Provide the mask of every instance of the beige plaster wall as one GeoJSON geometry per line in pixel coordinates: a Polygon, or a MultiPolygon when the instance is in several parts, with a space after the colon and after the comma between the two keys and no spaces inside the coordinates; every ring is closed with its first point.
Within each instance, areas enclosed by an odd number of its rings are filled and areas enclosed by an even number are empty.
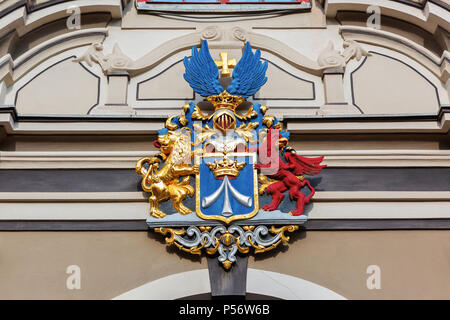
{"type": "Polygon", "coordinates": [[[206,258],[196,259],[187,255],[183,258],[171,249],[167,250],[162,236],[140,232],[1,232],[0,237],[0,299],[110,299],[126,291],[130,290],[147,282],[172,274],[191,270],[207,268],[206,258]],[[66,285],[67,276],[66,270],[69,265],[78,265],[81,269],[81,290],[67,290],[66,285]]]}
{"type": "Polygon", "coordinates": [[[140,99],[184,99],[193,97],[193,91],[189,84],[184,80],[183,75],[185,71],[184,63],[178,62],[168,68],[160,73],[151,77],[146,77],[142,82],[137,85],[137,91],[138,89],[137,98],[140,99]]]}
{"type": "Polygon", "coordinates": [[[355,103],[362,109],[364,113],[373,114],[425,113],[435,114],[439,108],[439,102],[435,87],[428,82],[426,78],[410,67],[397,60],[377,54],[367,57],[367,59],[360,68],[353,72],[353,90],[355,103]]]}
{"type": "Polygon", "coordinates": [[[88,113],[89,109],[97,103],[98,91],[98,83],[99,79],[83,68],[80,64],[72,62],[71,58],[56,64],[44,71],[28,82],[18,91],[16,103],[16,108],[19,114],[67,114],[84,115],[88,113]]]}
{"type": "MultiPolygon", "coordinates": [[[[174,273],[207,268],[206,257],[194,257],[165,246],[162,235],[144,232],[0,232],[0,299],[109,299],[151,281],[174,273]],[[75,264],[81,268],[81,290],[66,290],[66,267],[75,264]]],[[[250,257],[248,267],[289,274],[324,286],[350,299],[450,299],[450,233],[446,231],[310,231],[305,234],[300,232],[292,235],[289,246],[277,251],[250,257]],[[366,270],[369,265],[378,265],[381,269],[381,290],[368,290],[366,286],[366,270]]]]}
{"type": "Polygon", "coordinates": [[[315,95],[313,83],[297,75],[292,74],[275,65],[270,62],[266,74],[268,80],[264,86],[255,94],[255,99],[277,99],[281,98],[288,99],[302,99],[315,100],[315,95]]]}
{"type": "Polygon", "coordinates": [[[305,279],[326,287],[350,299],[450,299],[450,279],[448,275],[450,271],[450,233],[445,231],[317,231],[298,234],[292,237],[291,245],[282,252],[267,255],[267,257],[257,256],[249,260],[249,267],[285,273],[305,279]],[[369,276],[366,272],[368,265],[378,265],[381,270],[381,290],[367,290],[366,281],[369,276]]]}
{"type": "MultiPolygon", "coordinates": [[[[372,134],[368,135],[364,134],[353,135],[347,134],[292,134],[290,140],[290,145],[299,151],[306,150],[446,150],[450,149],[450,136],[431,134],[426,135],[410,134],[372,134]]],[[[75,135],[71,136],[67,135],[42,135],[38,136],[28,135],[8,136],[0,144],[0,150],[5,151],[122,151],[156,151],[153,142],[157,136],[147,135],[105,135],[87,136],[75,135]]]]}

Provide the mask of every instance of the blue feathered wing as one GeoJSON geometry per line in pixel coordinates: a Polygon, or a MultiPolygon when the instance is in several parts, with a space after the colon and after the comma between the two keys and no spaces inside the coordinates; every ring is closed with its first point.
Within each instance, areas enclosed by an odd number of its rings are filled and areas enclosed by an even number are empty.
{"type": "Polygon", "coordinates": [[[261,54],[259,48],[254,54],[248,41],[247,42],[242,56],[233,71],[233,80],[226,90],[231,94],[244,97],[252,96],[254,94],[266,83],[267,77],[265,76],[268,65],[266,60],[263,64],[260,60],[261,54]]]}
{"type": "Polygon", "coordinates": [[[217,95],[221,93],[223,89],[218,80],[219,74],[219,70],[210,54],[206,40],[204,40],[201,48],[198,52],[195,46],[192,47],[192,54],[191,58],[184,57],[184,61],[185,69],[184,78],[194,90],[196,92],[205,97],[217,95]]]}

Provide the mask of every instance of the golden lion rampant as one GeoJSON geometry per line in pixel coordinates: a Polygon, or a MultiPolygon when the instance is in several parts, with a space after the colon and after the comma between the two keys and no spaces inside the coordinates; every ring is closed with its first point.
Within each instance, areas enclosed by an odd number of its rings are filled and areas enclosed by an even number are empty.
{"type": "Polygon", "coordinates": [[[163,167],[158,171],[161,159],[157,157],[146,157],[139,160],[136,165],[136,172],[143,177],[141,184],[144,191],[152,193],[149,199],[150,205],[150,215],[156,218],[162,218],[166,215],[163,211],[159,210],[159,204],[165,200],[172,199],[174,208],[181,214],[185,215],[193,212],[182,203],[188,194],[191,198],[194,194],[194,188],[189,184],[190,175],[199,173],[199,165],[190,166],[191,156],[191,145],[190,136],[181,131],[168,131],[167,134],[159,135],[157,143],[161,150],[160,156],[165,162],[163,167]],[[185,176],[180,182],[179,179],[180,176],[185,176]],[[147,162],[148,168],[144,167],[147,162]]]}

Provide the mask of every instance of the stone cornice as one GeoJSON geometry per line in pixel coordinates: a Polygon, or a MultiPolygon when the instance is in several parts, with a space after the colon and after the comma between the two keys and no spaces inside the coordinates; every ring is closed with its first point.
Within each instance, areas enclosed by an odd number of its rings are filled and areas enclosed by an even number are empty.
{"type": "MultiPolygon", "coordinates": [[[[33,151],[24,152],[16,151],[0,151],[0,169],[21,169],[25,167],[29,169],[133,169],[138,159],[156,154],[156,151],[123,151],[117,152],[95,151],[55,151],[57,152],[33,151]]],[[[302,155],[311,157],[325,155],[324,163],[329,167],[363,167],[367,168],[372,167],[450,167],[450,151],[446,150],[299,150],[298,153],[302,155]]]]}
{"type": "Polygon", "coordinates": [[[327,0],[325,6],[325,13],[328,18],[335,18],[338,11],[360,11],[365,12],[369,6],[375,6],[380,8],[382,15],[396,17],[416,25],[433,34],[439,26],[447,31],[449,27],[448,21],[450,20],[450,12],[447,5],[441,1],[427,1],[425,5],[422,8],[403,3],[399,1],[383,0],[327,0]]]}
{"type": "MultiPolygon", "coordinates": [[[[156,134],[157,130],[163,128],[167,115],[153,116],[102,116],[98,115],[78,116],[50,116],[42,115],[24,116],[18,115],[13,107],[9,106],[0,107],[0,124],[5,130],[7,134],[52,134],[56,135],[63,134],[75,135],[80,134],[156,134]]],[[[284,116],[283,120],[290,132],[295,133],[427,133],[448,133],[450,128],[450,106],[442,106],[437,114],[364,115],[355,115],[317,116],[284,116]]]]}
{"type": "Polygon", "coordinates": [[[73,13],[67,12],[67,8],[73,6],[80,8],[80,13],[103,12],[109,12],[113,18],[120,19],[122,16],[122,0],[77,0],[73,1],[54,1],[54,4],[46,5],[30,9],[26,1],[17,1],[0,11],[0,37],[14,30],[16,30],[20,37],[32,30],[51,21],[53,21],[70,16],[73,13]]]}

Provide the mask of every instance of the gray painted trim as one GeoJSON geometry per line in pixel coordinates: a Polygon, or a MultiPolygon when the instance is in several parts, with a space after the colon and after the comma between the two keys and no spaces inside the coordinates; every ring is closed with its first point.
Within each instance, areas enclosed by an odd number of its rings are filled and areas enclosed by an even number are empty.
{"type": "MultiPolygon", "coordinates": [[[[341,230],[343,231],[348,230],[415,230],[450,230],[450,219],[352,219],[321,219],[319,220],[309,220],[302,226],[300,226],[300,230],[312,231],[341,230]]],[[[82,220],[58,220],[46,221],[38,220],[16,221],[11,220],[7,221],[0,221],[0,232],[3,231],[150,231],[145,220],[82,220]]]]}
{"type": "MultiPolygon", "coordinates": [[[[430,61],[435,65],[439,67],[441,67],[444,61],[444,60],[448,61],[448,58],[444,58],[442,62],[438,63],[437,63],[424,53],[420,51],[416,48],[409,44],[401,40],[390,37],[386,35],[376,34],[377,37],[385,38],[386,39],[402,44],[415,51],[430,61]]],[[[374,34],[373,33],[362,30],[350,30],[352,31],[345,30],[340,31],[343,33],[351,33],[369,35],[373,36],[374,34]]],[[[412,24],[417,27],[419,26],[412,24]]],[[[391,18],[395,19],[396,18],[390,17],[391,18]]]]}
{"type": "Polygon", "coordinates": [[[236,261],[230,270],[225,270],[222,265],[218,260],[217,257],[213,257],[207,256],[207,260],[211,287],[211,296],[215,297],[220,296],[246,296],[247,278],[248,255],[242,256],[236,253],[236,261]]]}
{"type": "Polygon", "coordinates": [[[10,6],[1,11],[0,12],[0,19],[17,9],[22,6],[27,6],[27,11],[28,9],[27,0],[21,0],[15,3],[14,3],[10,6]]]}
{"type": "Polygon", "coordinates": [[[145,220],[129,220],[125,221],[121,220],[101,220],[103,221],[95,220],[69,220],[53,220],[55,221],[40,220],[14,221],[10,220],[8,221],[0,221],[0,231],[145,231],[149,230],[145,220]]]}
{"type": "Polygon", "coordinates": [[[77,63],[85,70],[92,75],[97,78],[97,100],[95,104],[89,108],[88,112],[86,113],[88,114],[99,104],[100,96],[101,81],[100,77],[95,74],[91,71],[85,66],[80,62],[77,63]]]}
{"type": "MultiPolygon", "coordinates": [[[[439,110],[436,114],[426,113],[414,113],[392,114],[356,114],[334,115],[317,116],[313,115],[283,115],[283,119],[307,121],[310,122],[344,122],[348,121],[355,122],[398,122],[421,121],[441,121],[442,117],[445,113],[450,113],[450,107],[447,105],[441,105],[439,110]]],[[[271,107],[272,110],[275,107],[271,107]]]]}
{"type": "Polygon", "coordinates": [[[422,3],[415,2],[410,0],[391,0],[397,2],[410,6],[415,7],[421,9],[423,9],[425,7],[426,1],[425,1],[422,3]]]}
{"type": "Polygon", "coordinates": [[[15,123],[16,122],[18,121],[18,115],[15,106],[9,105],[4,105],[0,106],[0,114],[10,114],[15,123]]]}
{"type": "MultiPolygon", "coordinates": [[[[359,122],[396,122],[419,121],[440,121],[445,113],[450,113],[450,106],[446,105],[442,105],[436,114],[377,114],[335,115],[318,116],[314,115],[283,115],[284,119],[304,121],[307,122],[323,122],[321,123],[354,121],[359,122]]],[[[15,122],[55,122],[68,121],[66,122],[81,121],[108,122],[130,121],[151,122],[165,121],[167,118],[167,114],[153,115],[149,116],[141,115],[129,116],[125,117],[121,115],[45,115],[34,114],[19,115],[13,106],[0,106],[0,113],[7,113],[11,114],[15,122]]],[[[308,106],[303,107],[293,106],[283,106],[273,107],[272,105],[271,109],[285,108],[300,109],[320,109],[320,107],[308,106]]],[[[133,108],[136,110],[166,110],[168,107],[153,107],[151,108],[133,108]]],[[[179,110],[179,106],[168,109],[179,110]]]]}
{"type": "MultiPolygon", "coordinates": [[[[132,192],[141,191],[140,181],[141,177],[137,175],[134,169],[35,169],[31,170],[3,169],[0,173],[0,192],[132,192]]],[[[450,168],[439,167],[425,168],[408,167],[404,168],[346,168],[327,168],[317,175],[308,178],[317,191],[450,191],[450,168]]]]}
{"type": "Polygon", "coordinates": [[[368,56],[365,56],[364,59],[357,68],[350,73],[350,87],[352,100],[352,104],[362,113],[360,114],[364,114],[364,113],[360,106],[357,105],[355,101],[354,87],[353,74],[359,70],[365,63],[367,60],[368,56]]]}
{"type": "Polygon", "coordinates": [[[428,1],[437,5],[438,6],[443,7],[441,8],[448,10],[446,11],[450,11],[450,5],[447,4],[440,0],[428,0],[428,1]]]}
{"type": "MultiPolygon", "coordinates": [[[[340,69],[327,69],[323,71],[322,75],[331,74],[342,74],[342,76],[345,72],[346,71],[342,68],[338,68],[340,69]]],[[[322,77],[323,79],[323,76],[322,77]]]]}

